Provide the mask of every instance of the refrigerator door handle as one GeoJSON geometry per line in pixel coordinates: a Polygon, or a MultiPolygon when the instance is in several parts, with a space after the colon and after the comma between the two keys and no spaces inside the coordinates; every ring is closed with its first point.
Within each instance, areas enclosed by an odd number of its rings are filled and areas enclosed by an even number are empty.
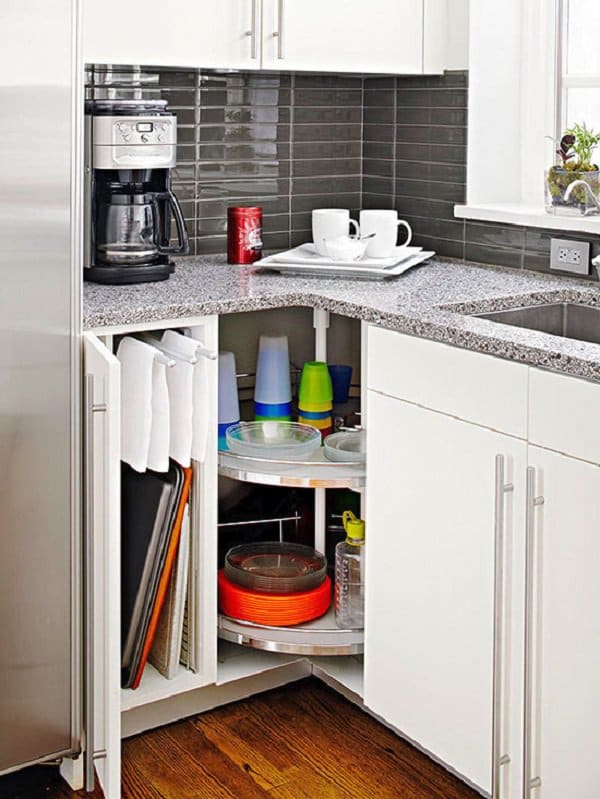
{"type": "Polygon", "coordinates": [[[93,792],[95,787],[94,759],[106,757],[106,751],[96,751],[94,735],[95,716],[94,653],[94,506],[93,498],[94,486],[94,451],[95,413],[106,413],[107,408],[106,404],[95,404],[94,399],[94,376],[86,373],[84,386],[85,416],[85,471],[84,494],[85,506],[84,575],[85,637],[85,687],[84,702],[85,724],[85,744],[84,767],[85,788],[86,792],[93,792]]]}

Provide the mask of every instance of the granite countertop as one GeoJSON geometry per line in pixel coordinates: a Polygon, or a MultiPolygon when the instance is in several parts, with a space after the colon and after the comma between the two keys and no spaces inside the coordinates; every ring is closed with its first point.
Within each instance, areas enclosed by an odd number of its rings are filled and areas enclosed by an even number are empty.
{"type": "Polygon", "coordinates": [[[382,282],[372,281],[290,277],[262,271],[254,267],[228,266],[224,255],[178,258],[175,274],[166,282],[128,286],[105,286],[85,283],[83,321],[85,329],[94,330],[212,314],[221,314],[289,306],[310,306],[366,321],[390,329],[589,379],[600,382],[600,345],[567,339],[464,315],[544,302],[572,301],[600,307],[600,286],[582,280],[435,259],[411,270],[399,278],[382,282]]]}

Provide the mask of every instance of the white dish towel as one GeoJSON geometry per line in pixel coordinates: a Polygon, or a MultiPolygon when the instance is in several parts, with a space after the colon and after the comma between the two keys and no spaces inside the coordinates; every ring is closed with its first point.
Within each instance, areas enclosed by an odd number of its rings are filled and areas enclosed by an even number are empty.
{"type": "Polygon", "coordinates": [[[167,381],[169,397],[170,417],[170,456],[183,467],[189,467],[191,463],[193,427],[193,394],[194,362],[197,346],[193,340],[174,331],[166,330],[161,338],[163,344],[175,358],[176,362],[174,366],[167,371],[167,381]]]}
{"type": "MultiPolygon", "coordinates": [[[[210,398],[209,375],[208,367],[210,362],[206,357],[199,355],[197,363],[194,367],[193,390],[193,423],[192,458],[197,461],[204,462],[206,458],[211,407],[210,398]]],[[[202,342],[200,331],[187,329],[186,334],[198,344],[202,342]]]]}
{"type": "MultiPolygon", "coordinates": [[[[127,336],[122,339],[117,350],[117,357],[121,363],[121,383],[122,387],[121,408],[121,428],[122,432],[121,451],[121,458],[138,472],[144,472],[148,468],[151,439],[164,440],[164,431],[160,431],[160,392],[161,372],[154,369],[157,350],[150,345],[137,339],[127,336]],[[153,434],[153,399],[155,382],[158,385],[156,407],[157,426],[153,434]]],[[[162,462],[157,454],[153,452],[153,464],[162,462]]],[[[163,405],[165,397],[164,392],[162,398],[163,405]]]]}
{"type": "Polygon", "coordinates": [[[169,399],[167,377],[167,368],[164,362],[155,359],[153,366],[152,401],[152,419],[149,450],[148,455],[148,468],[160,472],[167,472],[169,468],[170,422],[169,399]]]}

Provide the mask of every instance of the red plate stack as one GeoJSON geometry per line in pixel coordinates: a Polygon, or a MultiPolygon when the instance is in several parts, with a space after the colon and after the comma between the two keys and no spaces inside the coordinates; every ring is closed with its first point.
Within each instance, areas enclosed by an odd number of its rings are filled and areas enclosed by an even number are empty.
{"type": "Polygon", "coordinates": [[[232,618],[268,626],[292,626],[313,620],[327,612],[331,603],[331,581],[326,575],[326,559],[312,548],[276,541],[235,547],[226,554],[225,568],[219,572],[218,584],[220,609],[222,613],[232,618]]]}

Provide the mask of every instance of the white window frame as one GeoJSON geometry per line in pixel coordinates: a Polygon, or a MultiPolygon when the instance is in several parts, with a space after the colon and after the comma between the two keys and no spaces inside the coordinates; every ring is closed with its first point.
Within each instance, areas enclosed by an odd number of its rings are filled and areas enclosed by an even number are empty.
{"type": "Polygon", "coordinates": [[[590,232],[600,235],[600,220],[589,217],[563,217],[546,214],[544,208],[544,170],[554,162],[555,151],[554,138],[559,127],[558,81],[562,74],[562,48],[559,42],[560,16],[563,6],[562,0],[472,0],[470,4],[470,69],[467,189],[467,203],[454,208],[456,217],[546,228],[590,232]]]}
{"type": "Polygon", "coordinates": [[[567,53],[568,47],[568,21],[567,16],[568,0],[557,0],[557,18],[559,27],[557,34],[557,45],[556,58],[557,66],[555,91],[556,95],[556,136],[558,140],[568,125],[584,120],[567,118],[566,110],[568,105],[567,100],[568,89],[587,88],[597,89],[600,93],[600,75],[572,75],[568,73],[567,53]]]}

